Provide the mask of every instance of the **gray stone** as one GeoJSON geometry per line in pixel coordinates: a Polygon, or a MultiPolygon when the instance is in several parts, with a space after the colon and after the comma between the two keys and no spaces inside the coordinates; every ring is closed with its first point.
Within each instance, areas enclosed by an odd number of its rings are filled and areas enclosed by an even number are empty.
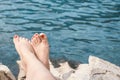
{"type": "Polygon", "coordinates": [[[71,76],[67,79],[70,80],[89,80],[90,78],[89,74],[90,72],[89,65],[87,64],[80,64],[78,68],[77,68],[73,74],[71,74],[71,76]]]}
{"type": "Polygon", "coordinates": [[[0,63],[0,80],[16,80],[14,76],[7,66],[3,65],[0,63]]]}
{"type": "MultiPolygon", "coordinates": [[[[50,72],[55,76],[57,80],[120,80],[120,67],[117,66],[109,62],[93,56],[90,56],[89,59],[89,64],[80,64],[77,69],[73,69],[69,66],[68,62],[60,63],[60,67],[56,68],[53,66],[51,62],[50,63],[50,72]]],[[[1,65],[3,66],[0,65],[0,78],[1,78],[0,80],[15,80],[14,76],[12,74],[9,69],[5,66],[1,65]]],[[[18,76],[18,80],[25,80],[25,75],[24,70],[20,61],[17,61],[17,62],[19,66],[20,71],[18,76]]]]}
{"type": "Polygon", "coordinates": [[[89,66],[91,71],[89,72],[91,72],[90,75],[90,80],[120,80],[120,67],[117,66],[111,63],[96,57],[92,56],[90,56],[89,59],[89,66]]]}

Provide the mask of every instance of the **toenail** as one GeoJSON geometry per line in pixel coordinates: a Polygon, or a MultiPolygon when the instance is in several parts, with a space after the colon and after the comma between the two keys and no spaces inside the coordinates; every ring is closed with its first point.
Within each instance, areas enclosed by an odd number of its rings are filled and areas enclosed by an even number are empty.
{"type": "Polygon", "coordinates": [[[43,35],[40,36],[43,38],[45,38],[45,36],[43,35]]]}
{"type": "Polygon", "coordinates": [[[39,33],[35,33],[35,36],[39,35],[37,34],[39,33]]]}
{"type": "Polygon", "coordinates": [[[17,38],[19,36],[15,35],[14,38],[17,38]]]}

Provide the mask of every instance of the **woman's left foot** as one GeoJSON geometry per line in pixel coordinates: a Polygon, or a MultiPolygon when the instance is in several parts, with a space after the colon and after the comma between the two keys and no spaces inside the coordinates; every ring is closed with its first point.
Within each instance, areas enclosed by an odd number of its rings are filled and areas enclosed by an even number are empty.
{"type": "Polygon", "coordinates": [[[22,62],[22,64],[24,68],[25,72],[28,72],[26,71],[28,66],[33,65],[32,61],[33,63],[33,60],[31,60],[36,58],[34,54],[34,50],[32,46],[26,38],[19,37],[18,35],[15,35],[13,39],[14,44],[17,51],[20,56],[20,58],[22,62]]]}

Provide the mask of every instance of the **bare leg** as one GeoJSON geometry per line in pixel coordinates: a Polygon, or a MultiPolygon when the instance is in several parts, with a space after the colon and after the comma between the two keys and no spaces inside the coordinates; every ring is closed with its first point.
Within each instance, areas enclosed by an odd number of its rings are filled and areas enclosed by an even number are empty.
{"type": "Polygon", "coordinates": [[[27,39],[19,37],[20,36],[15,36],[13,40],[15,45],[16,49],[18,52],[20,56],[20,58],[21,58],[24,65],[24,67],[26,71],[26,80],[49,80],[47,79],[51,80],[55,80],[55,79],[45,66],[38,60],[37,59],[34,54],[34,49],[33,48],[27,39]]]}
{"type": "Polygon", "coordinates": [[[38,33],[34,34],[32,38],[31,43],[35,51],[37,58],[45,65],[48,70],[49,70],[49,46],[48,42],[47,37],[44,33],[38,34],[36,34],[38,33]]]}

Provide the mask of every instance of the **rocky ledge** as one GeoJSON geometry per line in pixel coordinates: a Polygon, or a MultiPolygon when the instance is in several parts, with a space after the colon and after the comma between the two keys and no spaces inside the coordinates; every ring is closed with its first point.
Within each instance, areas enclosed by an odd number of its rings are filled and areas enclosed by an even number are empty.
{"type": "MultiPolygon", "coordinates": [[[[92,56],[90,56],[89,59],[89,64],[79,64],[77,68],[75,69],[74,69],[69,66],[68,62],[60,63],[60,67],[55,68],[50,61],[50,70],[53,75],[59,80],[120,80],[120,67],[117,66],[111,63],[96,57],[92,56]]],[[[8,68],[9,67],[3,66],[5,65],[0,64],[0,80],[16,80],[14,76],[8,68]]],[[[18,80],[25,80],[25,75],[21,65],[21,63],[22,62],[18,61],[17,62],[19,66],[20,71],[18,76],[18,80]]]]}

